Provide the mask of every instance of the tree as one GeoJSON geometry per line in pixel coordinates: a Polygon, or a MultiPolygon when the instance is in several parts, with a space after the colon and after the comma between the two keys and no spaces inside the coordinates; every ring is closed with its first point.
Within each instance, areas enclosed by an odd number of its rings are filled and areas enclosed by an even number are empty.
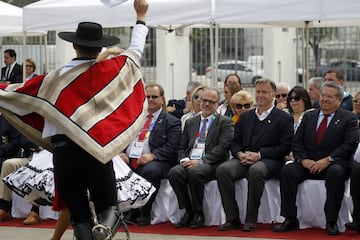
{"type": "Polygon", "coordinates": [[[309,28],[309,45],[311,46],[313,53],[315,61],[315,66],[320,66],[321,62],[320,63],[321,57],[321,50],[320,45],[323,40],[327,38],[330,40],[333,34],[334,28],[309,28]]]}

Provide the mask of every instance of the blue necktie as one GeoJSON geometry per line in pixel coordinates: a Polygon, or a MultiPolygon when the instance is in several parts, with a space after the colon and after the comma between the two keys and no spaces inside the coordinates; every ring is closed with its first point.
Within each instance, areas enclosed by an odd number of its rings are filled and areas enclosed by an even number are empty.
{"type": "Polygon", "coordinates": [[[205,137],[206,130],[206,127],[208,119],[203,119],[202,122],[202,126],[200,132],[199,142],[205,142],[206,135],[205,137]]]}

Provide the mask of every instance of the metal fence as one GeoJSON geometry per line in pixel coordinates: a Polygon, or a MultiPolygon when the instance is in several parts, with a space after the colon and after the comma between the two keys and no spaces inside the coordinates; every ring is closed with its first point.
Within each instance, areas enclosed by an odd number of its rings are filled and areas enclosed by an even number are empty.
{"type": "MultiPolygon", "coordinates": [[[[355,92],[358,88],[360,80],[360,65],[359,61],[360,53],[360,27],[338,27],[334,28],[309,28],[309,48],[308,52],[309,58],[309,77],[318,76],[322,76],[327,68],[339,68],[345,71],[345,75],[347,79],[347,87],[350,92],[355,92]]],[[[238,64],[249,64],[249,56],[255,56],[250,64],[254,71],[261,70],[262,66],[263,44],[263,32],[261,28],[251,29],[240,29],[242,28],[230,29],[219,29],[218,47],[217,52],[219,62],[224,61],[235,61],[237,64],[231,64],[236,69],[227,69],[236,73],[241,70],[238,64]]],[[[202,81],[209,84],[207,73],[211,64],[210,58],[211,40],[210,28],[195,28],[191,29],[190,40],[190,69],[192,69],[192,80],[202,81]]],[[[48,65],[45,69],[44,54],[44,42],[41,37],[27,37],[27,56],[33,57],[38,64],[38,74],[55,68],[55,32],[49,32],[47,37],[48,47],[47,51],[48,65]]],[[[142,59],[142,63],[145,79],[148,83],[156,81],[156,33],[155,29],[150,29],[142,59]]],[[[7,37],[2,39],[1,55],[6,48],[14,48],[18,53],[18,62],[22,61],[23,52],[22,37],[7,37]]],[[[105,31],[109,34],[120,36],[121,40],[121,47],[128,47],[131,32],[129,28],[112,28],[105,31]]],[[[297,57],[296,62],[299,69],[303,68],[302,54],[303,56],[303,29],[297,29],[296,34],[297,57]]],[[[223,84],[219,84],[220,89],[223,84]]]]}

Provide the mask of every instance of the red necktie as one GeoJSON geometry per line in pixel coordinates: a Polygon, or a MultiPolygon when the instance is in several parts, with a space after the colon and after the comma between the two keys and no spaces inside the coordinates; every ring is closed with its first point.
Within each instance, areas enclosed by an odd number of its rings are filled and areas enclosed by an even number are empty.
{"type": "Polygon", "coordinates": [[[151,114],[150,113],[147,117],[147,119],[138,137],[139,142],[140,141],[143,141],[144,140],[147,133],[148,131],[149,133],[149,129],[153,115],[151,114]]]}
{"type": "MultiPolygon", "coordinates": [[[[147,117],[147,119],[138,137],[138,141],[142,141],[144,140],[146,135],[149,131],[149,129],[153,115],[151,114],[150,113],[147,117]]],[[[140,166],[137,163],[137,159],[132,159],[131,164],[133,168],[134,169],[136,169],[140,166]]]]}
{"type": "Polygon", "coordinates": [[[316,133],[316,141],[318,146],[320,145],[321,141],[326,129],[327,125],[327,120],[329,116],[330,115],[324,114],[324,116],[320,124],[316,133]]]}

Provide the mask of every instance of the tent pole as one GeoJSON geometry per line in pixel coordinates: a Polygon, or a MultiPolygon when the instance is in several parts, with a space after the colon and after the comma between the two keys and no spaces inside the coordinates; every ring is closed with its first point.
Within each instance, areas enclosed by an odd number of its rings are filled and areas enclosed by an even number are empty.
{"type": "Polygon", "coordinates": [[[307,89],[307,85],[309,76],[308,66],[309,60],[309,21],[305,21],[305,49],[304,60],[304,64],[303,69],[304,67],[303,74],[303,85],[305,89],[307,89]]]}
{"type": "Polygon", "coordinates": [[[27,41],[26,43],[27,35],[26,31],[24,31],[23,34],[23,59],[22,63],[23,62],[22,66],[23,76],[23,82],[27,81],[26,80],[26,63],[27,53],[26,49],[27,41]]]}
{"type": "Polygon", "coordinates": [[[45,36],[44,34],[44,38],[45,52],[44,50],[45,54],[44,59],[45,64],[44,69],[44,73],[47,73],[48,71],[48,53],[47,44],[48,46],[47,41],[47,36],[48,32],[46,32],[45,36]]]}
{"type": "Polygon", "coordinates": [[[216,67],[215,68],[215,75],[212,82],[211,86],[217,88],[218,74],[218,58],[219,40],[219,26],[217,23],[215,26],[215,33],[214,50],[214,62],[216,67]]]}
{"type": "Polygon", "coordinates": [[[210,35],[210,56],[211,70],[212,68],[211,75],[211,85],[214,81],[215,77],[215,75],[217,71],[214,61],[214,34],[213,29],[214,31],[214,27],[213,23],[210,23],[210,29],[209,27],[210,35]]]}

